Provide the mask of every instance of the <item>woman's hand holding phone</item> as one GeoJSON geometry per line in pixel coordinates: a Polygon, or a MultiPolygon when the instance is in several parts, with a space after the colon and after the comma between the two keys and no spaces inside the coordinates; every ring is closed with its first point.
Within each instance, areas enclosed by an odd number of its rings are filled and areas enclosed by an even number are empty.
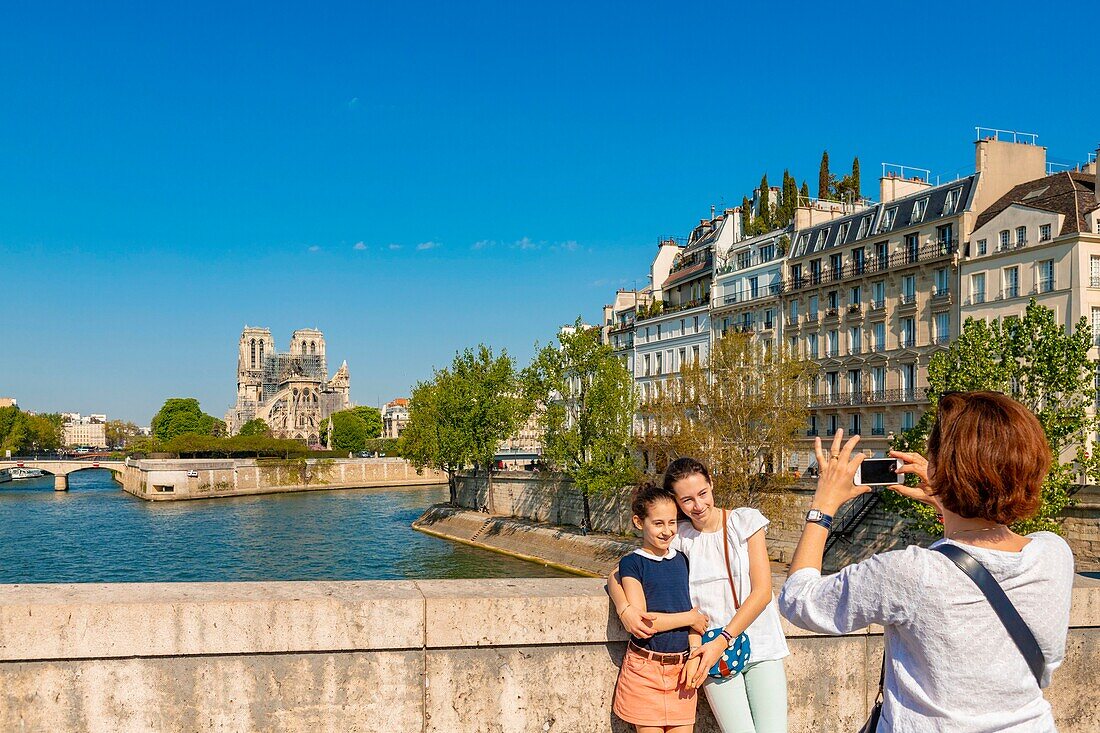
{"type": "Polygon", "coordinates": [[[931,493],[932,487],[929,476],[927,459],[915,452],[890,451],[889,455],[899,459],[903,464],[897,469],[900,474],[914,474],[921,480],[917,486],[910,486],[899,484],[891,484],[888,488],[903,496],[934,506],[938,513],[942,513],[942,506],[937,498],[931,493]]]}

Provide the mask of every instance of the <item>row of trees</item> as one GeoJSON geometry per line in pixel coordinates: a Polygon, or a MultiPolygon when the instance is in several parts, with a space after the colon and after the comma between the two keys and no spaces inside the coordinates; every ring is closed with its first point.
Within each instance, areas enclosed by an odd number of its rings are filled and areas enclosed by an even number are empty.
{"type": "MultiPolygon", "coordinates": [[[[772,194],[766,172],[762,177],[759,187],[759,199],[755,215],[753,205],[748,196],[743,197],[741,209],[743,231],[750,237],[788,226],[793,220],[797,206],[808,205],[810,198],[809,187],[804,180],[799,188],[795,178],[785,169],[777,201],[771,201],[772,194]]],[[[855,201],[862,198],[859,158],[854,158],[850,174],[838,178],[830,172],[828,151],[823,151],[819,169],[818,198],[835,201],[855,201]]]]}
{"type": "Polygon", "coordinates": [[[53,451],[62,446],[62,420],[60,414],[47,414],[31,415],[20,410],[18,406],[0,407],[0,455],[4,455],[8,450],[13,455],[24,455],[39,451],[53,451]]]}
{"type": "Polygon", "coordinates": [[[368,406],[361,406],[335,413],[329,418],[322,420],[320,427],[321,436],[331,450],[346,452],[357,452],[366,450],[369,442],[381,436],[383,425],[380,411],[376,408],[368,406]]]}

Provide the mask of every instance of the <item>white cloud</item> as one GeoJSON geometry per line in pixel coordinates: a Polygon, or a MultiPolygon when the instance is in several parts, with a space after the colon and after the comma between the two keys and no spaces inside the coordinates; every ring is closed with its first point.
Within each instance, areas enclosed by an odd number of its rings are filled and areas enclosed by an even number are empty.
{"type": "Polygon", "coordinates": [[[316,252],[320,251],[321,247],[317,245],[313,245],[308,248],[309,253],[310,252],[316,252]]]}
{"type": "Polygon", "coordinates": [[[479,240],[470,247],[475,250],[480,250],[495,247],[497,243],[492,240],[479,240]]]}
{"type": "Polygon", "coordinates": [[[360,251],[368,249],[363,241],[359,241],[354,245],[353,249],[360,251]]]}
{"type": "Polygon", "coordinates": [[[577,250],[579,246],[577,242],[573,240],[567,241],[556,244],[553,248],[562,250],[572,252],[577,250]]]}
{"type": "Polygon", "coordinates": [[[525,250],[537,249],[541,247],[541,243],[534,242],[530,238],[525,236],[511,245],[514,248],[525,250]]]}
{"type": "Polygon", "coordinates": [[[402,245],[400,244],[395,243],[391,243],[388,245],[388,249],[392,251],[402,249],[402,245]]]}
{"type": "Polygon", "coordinates": [[[437,248],[441,246],[440,243],[433,241],[427,241],[421,243],[416,246],[416,249],[419,251],[429,250],[437,248]]]}

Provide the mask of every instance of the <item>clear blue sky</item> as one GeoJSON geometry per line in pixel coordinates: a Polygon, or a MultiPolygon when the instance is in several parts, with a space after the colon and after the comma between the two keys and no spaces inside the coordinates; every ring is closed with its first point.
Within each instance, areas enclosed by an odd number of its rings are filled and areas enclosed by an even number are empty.
{"type": "Polygon", "coordinates": [[[0,350],[0,395],[15,395],[25,409],[103,412],[145,424],[167,396],[196,396],[217,417],[234,401],[237,338],[244,324],[269,326],[281,350],[295,327],[317,327],[326,332],[331,368],[348,359],[355,402],[371,405],[403,394],[462,347],[484,341],[527,361],[536,340],[544,342],[579,314],[594,321],[617,287],[642,284],[657,237],[686,233],[712,206],[736,205],[766,170],[775,183],[786,166],[815,191],[818,159],[826,147],[840,173],[860,155],[866,194],[875,196],[881,161],[913,164],[950,176],[972,172],[975,124],[1038,132],[1051,160],[1079,161],[1100,142],[1100,104],[1089,83],[1100,70],[1097,38],[1076,6],[923,4],[918,9],[753,3],[355,3],[308,7],[279,3],[85,3],[8,5],[0,48],[0,268],[4,329],[0,350]]]}

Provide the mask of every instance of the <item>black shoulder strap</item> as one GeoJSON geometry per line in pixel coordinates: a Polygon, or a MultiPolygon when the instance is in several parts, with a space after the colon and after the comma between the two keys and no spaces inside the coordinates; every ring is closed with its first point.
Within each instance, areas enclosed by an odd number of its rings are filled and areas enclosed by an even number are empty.
{"type": "Polygon", "coordinates": [[[1040,647],[1033,634],[996,580],[983,565],[969,553],[956,545],[945,543],[932,549],[946,556],[968,575],[982,592],[1000,619],[1013,641],[1024,657],[1036,680],[1040,685],[1045,665],[1045,660],[1040,647]]]}

